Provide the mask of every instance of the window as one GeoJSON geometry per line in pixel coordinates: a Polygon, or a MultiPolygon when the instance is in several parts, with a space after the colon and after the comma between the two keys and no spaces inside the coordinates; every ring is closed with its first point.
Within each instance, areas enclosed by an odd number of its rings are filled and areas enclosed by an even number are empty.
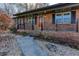
{"type": "Polygon", "coordinates": [[[64,15],[70,15],[70,13],[64,13],[64,15]]]}
{"type": "Polygon", "coordinates": [[[62,14],[57,14],[57,16],[62,16],[62,14]]]}
{"type": "Polygon", "coordinates": [[[55,23],[58,24],[71,24],[71,12],[65,12],[63,13],[59,13],[55,14],[55,23]]]}
{"type": "Polygon", "coordinates": [[[67,12],[69,13],[64,13],[63,18],[63,24],[71,24],[71,13],[67,12]]]}
{"type": "Polygon", "coordinates": [[[55,16],[55,23],[58,24],[62,24],[63,20],[63,17],[61,13],[57,14],[55,16]]]}
{"type": "Polygon", "coordinates": [[[32,25],[32,17],[29,17],[28,19],[28,23],[31,23],[32,25]]]}

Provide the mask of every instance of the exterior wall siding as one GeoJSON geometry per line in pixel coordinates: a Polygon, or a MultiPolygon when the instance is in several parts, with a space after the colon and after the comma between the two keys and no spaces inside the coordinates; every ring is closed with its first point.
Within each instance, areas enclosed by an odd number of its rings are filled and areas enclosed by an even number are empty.
{"type": "Polygon", "coordinates": [[[76,31],[76,24],[59,24],[56,26],[56,30],[59,31],[76,31]]]}
{"type": "Polygon", "coordinates": [[[79,9],[76,9],[76,19],[79,20],[79,9]]]}
{"type": "Polygon", "coordinates": [[[77,9],[76,12],[76,24],[78,22],[77,28],[79,32],[79,9],[77,9]]]}
{"type": "Polygon", "coordinates": [[[37,30],[40,30],[40,26],[39,28],[40,22],[39,24],[40,20],[39,22],[39,16],[36,16],[35,21],[36,19],[36,23],[34,27],[36,31],[37,30]]]}
{"type": "Polygon", "coordinates": [[[48,14],[47,14],[43,17],[45,17],[44,22],[44,30],[55,30],[55,26],[56,25],[52,24],[52,13],[48,14]]]}
{"type": "Polygon", "coordinates": [[[32,26],[31,22],[28,21],[31,20],[26,17],[25,28],[25,30],[32,30],[32,26]]]}

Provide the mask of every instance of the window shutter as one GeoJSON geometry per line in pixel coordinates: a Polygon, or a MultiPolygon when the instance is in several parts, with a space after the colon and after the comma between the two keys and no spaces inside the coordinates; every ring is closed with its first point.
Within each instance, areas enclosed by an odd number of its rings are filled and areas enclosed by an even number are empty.
{"type": "Polygon", "coordinates": [[[75,24],[76,18],[76,11],[71,11],[71,24],[75,24]]]}
{"type": "Polygon", "coordinates": [[[32,18],[32,30],[34,30],[34,26],[35,22],[34,15],[32,18]]]}
{"type": "Polygon", "coordinates": [[[25,29],[25,17],[23,20],[23,24],[24,28],[22,29],[25,29]]]}
{"type": "Polygon", "coordinates": [[[55,24],[55,14],[52,14],[52,23],[55,24]]]}
{"type": "Polygon", "coordinates": [[[37,17],[35,17],[35,26],[37,23],[37,17]]]}

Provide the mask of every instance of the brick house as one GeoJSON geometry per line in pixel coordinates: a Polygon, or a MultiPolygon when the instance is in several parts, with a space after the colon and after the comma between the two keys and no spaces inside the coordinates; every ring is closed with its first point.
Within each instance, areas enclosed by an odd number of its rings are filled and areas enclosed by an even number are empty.
{"type": "Polygon", "coordinates": [[[43,31],[75,31],[73,32],[79,31],[78,27],[79,29],[78,25],[79,15],[79,4],[77,3],[58,3],[60,4],[56,4],[49,6],[41,8],[40,8],[33,10],[28,11],[20,13],[14,14],[14,19],[16,23],[16,27],[18,31],[21,30],[19,31],[23,30],[21,31],[32,30],[36,30],[40,31],[38,30],[43,31]]]}

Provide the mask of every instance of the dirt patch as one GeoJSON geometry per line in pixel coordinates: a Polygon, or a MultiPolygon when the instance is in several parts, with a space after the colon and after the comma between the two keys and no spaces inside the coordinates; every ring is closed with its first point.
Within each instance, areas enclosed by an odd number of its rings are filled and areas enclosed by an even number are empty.
{"type": "Polygon", "coordinates": [[[16,56],[21,55],[21,52],[18,47],[16,42],[15,35],[14,35],[10,33],[0,33],[0,55],[3,56],[16,56]]]}

